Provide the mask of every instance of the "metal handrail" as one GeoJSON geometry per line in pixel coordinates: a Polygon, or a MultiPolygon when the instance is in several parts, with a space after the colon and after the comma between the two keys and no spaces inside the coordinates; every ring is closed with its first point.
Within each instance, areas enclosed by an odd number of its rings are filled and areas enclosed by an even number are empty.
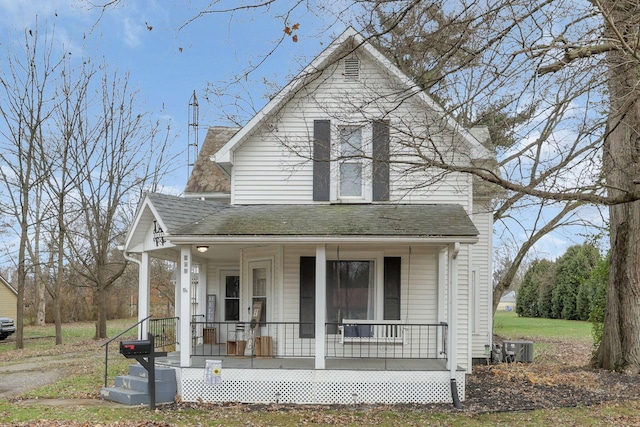
{"type": "Polygon", "coordinates": [[[101,345],[105,347],[104,382],[104,387],[107,387],[108,365],[108,356],[109,344],[115,340],[139,325],[143,322],[147,320],[153,316],[151,314],[145,318],[139,321],[114,337],[110,339],[101,345]]]}

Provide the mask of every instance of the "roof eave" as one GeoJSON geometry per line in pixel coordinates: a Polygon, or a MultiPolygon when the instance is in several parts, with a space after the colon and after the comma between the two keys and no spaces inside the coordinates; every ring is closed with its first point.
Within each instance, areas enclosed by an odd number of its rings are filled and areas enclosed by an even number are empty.
{"type": "Polygon", "coordinates": [[[176,235],[169,238],[172,244],[176,245],[187,244],[236,244],[295,243],[344,243],[348,242],[369,243],[380,243],[387,244],[391,243],[414,244],[435,244],[439,245],[455,243],[468,244],[474,244],[478,242],[478,236],[369,236],[355,235],[340,236],[296,235],[280,235],[276,236],[270,235],[261,236],[229,235],[224,236],[220,235],[176,235]]]}

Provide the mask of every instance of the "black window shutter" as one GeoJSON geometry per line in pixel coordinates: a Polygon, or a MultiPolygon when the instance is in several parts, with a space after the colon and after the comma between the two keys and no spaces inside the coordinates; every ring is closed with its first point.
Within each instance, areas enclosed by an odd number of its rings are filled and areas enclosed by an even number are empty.
{"type": "Polygon", "coordinates": [[[330,120],[314,120],[313,151],[313,201],[328,201],[330,198],[330,120]]]}
{"type": "Polygon", "coordinates": [[[300,321],[299,338],[315,338],[315,294],[316,290],[315,281],[315,277],[316,273],[315,268],[315,257],[300,257],[300,291],[299,314],[300,321]]]}
{"type": "Polygon", "coordinates": [[[390,137],[389,126],[389,121],[375,121],[373,124],[373,136],[372,140],[373,146],[373,196],[372,194],[373,201],[389,201],[389,141],[390,137]]]}
{"type": "Polygon", "coordinates": [[[400,310],[401,306],[400,302],[401,284],[401,257],[384,257],[384,320],[401,320],[401,314],[400,310]]]}

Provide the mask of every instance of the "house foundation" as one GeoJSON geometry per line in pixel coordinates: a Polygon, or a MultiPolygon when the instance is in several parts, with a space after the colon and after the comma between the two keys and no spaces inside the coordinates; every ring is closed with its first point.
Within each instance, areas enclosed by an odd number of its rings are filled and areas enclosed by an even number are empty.
{"type": "MultiPolygon", "coordinates": [[[[205,385],[205,370],[201,368],[177,368],[178,392],[184,402],[229,402],[252,403],[332,404],[351,405],[355,404],[444,403],[451,403],[450,373],[446,371],[383,371],[337,370],[244,369],[222,368],[220,384],[205,385]]],[[[465,395],[465,371],[458,371],[456,375],[458,394],[462,399],[465,395]]]]}

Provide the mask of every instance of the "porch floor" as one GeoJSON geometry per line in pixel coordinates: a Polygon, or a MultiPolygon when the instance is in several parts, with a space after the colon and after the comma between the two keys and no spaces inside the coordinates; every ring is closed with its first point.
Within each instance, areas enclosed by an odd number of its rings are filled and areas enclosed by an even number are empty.
{"type": "MultiPolygon", "coordinates": [[[[325,370],[391,371],[446,371],[446,359],[395,359],[373,358],[326,358],[325,363],[325,370]]],[[[314,358],[294,358],[230,356],[222,355],[213,355],[201,356],[191,356],[191,368],[204,368],[207,360],[221,360],[224,368],[252,369],[288,369],[292,370],[299,369],[312,370],[316,367],[314,358]]],[[[157,365],[180,366],[180,357],[179,352],[172,352],[166,357],[156,359],[157,365]]]]}

